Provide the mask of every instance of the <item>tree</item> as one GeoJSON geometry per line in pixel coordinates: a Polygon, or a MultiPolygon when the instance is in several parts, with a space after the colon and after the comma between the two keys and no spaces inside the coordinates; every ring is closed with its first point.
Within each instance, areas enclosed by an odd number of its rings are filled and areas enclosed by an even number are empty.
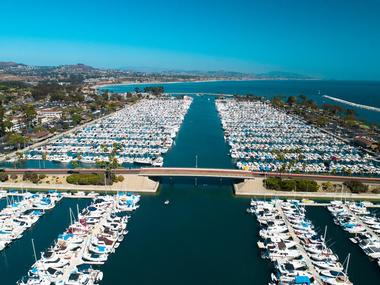
{"type": "Polygon", "coordinates": [[[273,97],[271,101],[272,103],[275,107],[279,107],[283,106],[283,102],[281,98],[281,96],[277,96],[273,97]]]}
{"type": "Polygon", "coordinates": [[[150,87],[145,87],[144,90],[145,93],[150,93],[154,95],[159,95],[163,93],[164,91],[164,87],[162,86],[152,86],[150,87]]]}
{"type": "Polygon", "coordinates": [[[287,100],[287,104],[291,106],[295,104],[297,102],[297,98],[294,96],[289,96],[287,100]]]}
{"type": "Polygon", "coordinates": [[[300,103],[300,104],[304,104],[307,99],[307,97],[303,94],[301,94],[297,97],[299,97],[300,103]]]}
{"type": "Polygon", "coordinates": [[[343,183],[345,184],[344,185],[348,187],[352,193],[364,193],[368,191],[368,185],[366,185],[360,182],[356,181],[347,181],[343,183]]]}
{"type": "Polygon", "coordinates": [[[37,115],[37,113],[33,105],[29,104],[26,104],[22,106],[21,109],[23,113],[23,116],[25,124],[30,128],[37,115]]]}
{"type": "Polygon", "coordinates": [[[277,177],[270,177],[264,180],[264,185],[267,189],[276,190],[280,190],[281,188],[281,184],[280,186],[281,180],[281,179],[277,177]]]}
{"type": "Polygon", "coordinates": [[[74,168],[78,168],[80,165],[80,164],[79,160],[72,160],[71,162],[71,166],[74,168]]]}
{"type": "Polygon", "coordinates": [[[0,182],[4,182],[8,180],[9,178],[8,174],[4,173],[5,172],[0,172],[0,182]]]}
{"type": "Polygon", "coordinates": [[[306,192],[317,192],[319,188],[319,186],[316,181],[310,180],[296,180],[296,185],[297,191],[306,192]]]}
{"type": "Polygon", "coordinates": [[[29,142],[29,139],[22,135],[17,133],[11,133],[7,138],[7,142],[8,144],[13,146],[17,149],[20,149],[22,144],[24,147],[26,143],[29,142]]]}
{"type": "Polygon", "coordinates": [[[5,134],[6,127],[5,126],[5,120],[4,116],[5,114],[5,110],[3,104],[3,100],[1,100],[0,103],[0,137],[4,136],[5,134]]]}
{"type": "Polygon", "coordinates": [[[41,157],[43,161],[43,166],[45,169],[45,163],[47,159],[47,153],[45,152],[43,152],[41,156],[41,157]]]}
{"type": "Polygon", "coordinates": [[[82,117],[81,113],[75,113],[73,114],[72,115],[72,120],[74,124],[75,125],[81,124],[79,123],[82,121],[82,117]]]}
{"type": "Polygon", "coordinates": [[[352,120],[354,120],[356,115],[356,114],[355,110],[351,109],[346,109],[346,118],[352,120]]]}
{"type": "Polygon", "coordinates": [[[287,180],[283,180],[281,183],[281,190],[284,191],[295,191],[296,189],[296,181],[294,180],[290,180],[291,179],[287,180]]]}

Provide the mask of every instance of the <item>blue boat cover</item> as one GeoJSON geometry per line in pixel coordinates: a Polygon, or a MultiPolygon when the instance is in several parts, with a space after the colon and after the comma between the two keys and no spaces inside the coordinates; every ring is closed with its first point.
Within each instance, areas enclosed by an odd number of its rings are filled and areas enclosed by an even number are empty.
{"type": "Polygon", "coordinates": [[[295,284],[306,284],[310,285],[310,281],[309,277],[305,276],[296,276],[295,280],[295,284]]]}

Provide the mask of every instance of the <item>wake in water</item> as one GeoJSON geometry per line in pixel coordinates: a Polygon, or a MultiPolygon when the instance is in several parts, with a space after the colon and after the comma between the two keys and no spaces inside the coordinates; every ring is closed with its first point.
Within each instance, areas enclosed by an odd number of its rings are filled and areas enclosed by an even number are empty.
{"type": "Polygon", "coordinates": [[[331,100],[345,104],[359,108],[360,108],[377,112],[380,112],[380,108],[375,107],[371,106],[369,106],[348,101],[333,97],[327,95],[323,95],[323,97],[331,100]]]}

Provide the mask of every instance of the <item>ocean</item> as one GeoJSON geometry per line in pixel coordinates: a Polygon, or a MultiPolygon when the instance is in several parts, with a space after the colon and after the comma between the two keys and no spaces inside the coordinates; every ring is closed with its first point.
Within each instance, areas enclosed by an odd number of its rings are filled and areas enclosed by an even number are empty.
{"type": "Polygon", "coordinates": [[[334,97],[355,103],[376,107],[380,107],[380,81],[328,81],[310,80],[306,81],[302,80],[264,80],[260,81],[224,81],[204,82],[182,83],[159,84],[137,85],[118,85],[102,87],[100,90],[108,90],[112,92],[122,92],[133,91],[135,87],[143,88],[145,86],[159,85],[164,87],[166,92],[189,92],[194,93],[199,92],[229,94],[251,94],[268,98],[276,96],[296,96],[303,94],[312,99],[320,105],[326,103],[339,105],[345,108],[350,108],[355,110],[359,118],[365,121],[373,123],[380,123],[380,112],[371,111],[336,102],[329,99],[324,98],[323,95],[334,97]]]}

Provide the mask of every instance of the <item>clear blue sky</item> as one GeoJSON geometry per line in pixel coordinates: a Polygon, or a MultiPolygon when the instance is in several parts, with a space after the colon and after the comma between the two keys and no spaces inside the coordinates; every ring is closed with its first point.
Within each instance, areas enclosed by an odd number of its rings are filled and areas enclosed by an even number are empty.
{"type": "Polygon", "coordinates": [[[79,62],[101,67],[143,67],[173,69],[190,69],[209,70],[222,69],[257,72],[276,70],[296,72],[338,79],[369,79],[380,80],[380,0],[264,0],[260,1],[250,0],[123,0],[87,0],[0,0],[0,61],[9,60],[38,65],[49,65],[75,63],[79,62]]]}

